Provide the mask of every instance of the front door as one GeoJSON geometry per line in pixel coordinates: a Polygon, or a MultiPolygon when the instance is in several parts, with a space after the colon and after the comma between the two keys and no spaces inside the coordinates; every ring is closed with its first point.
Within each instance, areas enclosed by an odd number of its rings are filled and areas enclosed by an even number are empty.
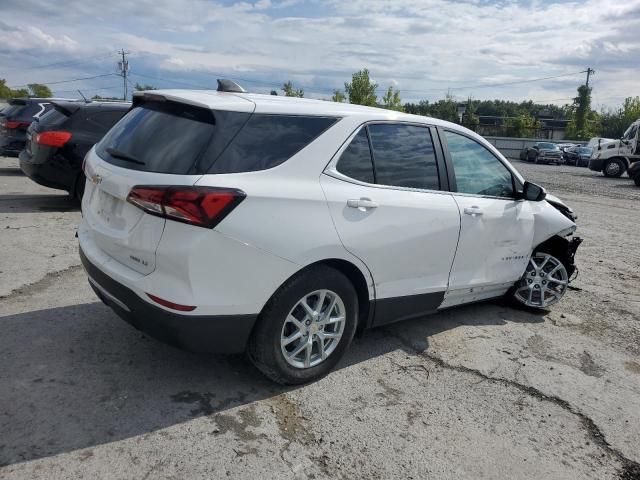
{"type": "Polygon", "coordinates": [[[515,181],[510,171],[492,152],[470,137],[451,131],[444,130],[444,137],[449,153],[455,176],[454,198],[461,214],[461,227],[460,238],[449,280],[449,286],[444,305],[448,306],[501,295],[520,278],[526,267],[533,246],[534,230],[534,216],[529,202],[515,199],[515,181]]]}
{"type": "Polygon", "coordinates": [[[376,123],[361,128],[352,138],[329,166],[321,181],[336,229],[345,248],[368,266],[375,283],[376,298],[374,324],[378,325],[424,314],[434,310],[442,303],[458,239],[460,220],[457,204],[449,192],[440,191],[440,181],[431,131],[428,127],[404,124],[376,123]]]}

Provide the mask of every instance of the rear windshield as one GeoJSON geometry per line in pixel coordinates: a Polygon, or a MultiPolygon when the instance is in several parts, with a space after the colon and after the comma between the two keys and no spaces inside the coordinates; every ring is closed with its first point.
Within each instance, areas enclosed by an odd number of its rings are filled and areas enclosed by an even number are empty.
{"type": "Polygon", "coordinates": [[[49,127],[60,126],[63,124],[68,117],[63,113],[57,109],[53,108],[43,114],[37,119],[36,124],[49,127]]]}
{"type": "Polygon", "coordinates": [[[96,147],[97,154],[106,161],[119,167],[159,173],[180,174],[223,173],[243,172],[267,169],[282,163],[307,145],[337,120],[336,118],[253,114],[237,112],[213,111],[180,103],[151,101],[134,108],[110,130],[96,147]]]}
{"type": "Polygon", "coordinates": [[[194,169],[197,161],[212,140],[216,129],[216,119],[210,110],[172,102],[146,102],[128,112],[103,138],[96,148],[97,154],[106,161],[115,165],[126,168],[159,173],[181,174],[196,173],[194,169]]]}

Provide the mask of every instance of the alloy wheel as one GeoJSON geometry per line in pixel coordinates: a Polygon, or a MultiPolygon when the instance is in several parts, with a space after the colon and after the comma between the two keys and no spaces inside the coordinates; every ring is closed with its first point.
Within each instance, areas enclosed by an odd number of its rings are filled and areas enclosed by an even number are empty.
{"type": "Polygon", "coordinates": [[[569,282],[567,270],[559,260],[549,254],[543,253],[536,253],[530,260],[525,273],[520,281],[514,294],[516,299],[523,304],[530,307],[541,308],[545,308],[554,304],[560,300],[566,291],[567,286],[569,282]]]}
{"type": "Polygon", "coordinates": [[[298,301],[289,313],[282,328],[280,341],[282,353],[286,362],[296,368],[310,368],[322,363],[336,348],[340,342],[345,328],[346,313],[344,303],[338,294],[326,289],[312,292],[306,295],[298,301]]]}

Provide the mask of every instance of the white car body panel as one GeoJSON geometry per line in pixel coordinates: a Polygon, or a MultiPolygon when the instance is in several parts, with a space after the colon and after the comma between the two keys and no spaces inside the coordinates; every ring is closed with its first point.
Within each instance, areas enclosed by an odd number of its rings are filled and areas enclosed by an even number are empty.
{"type": "Polygon", "coordinates": [[[267,170],[233,174],[171,175],[121,168],[101,160],[92,148],[86,159],[87,185],[83,202],[83,219],[78,234],[84,255],[98,268],[148,302],[147,292],[179,304],[197,306],[196,310],[183,315],[258,314],[279,286],[295,273],[316,262],[335,258],[355,265],[366,280],[370,300],[443,292],[445,299],[440,308],[503,294],[522,274],[533,249],[551,236],[574,229],[576,225],[546,202],[518,201],[389,187],[359,185],[331,175],[330,164],[360,125],[379,120],[419,123],[463,131],[501,159],[521,184],[525,180],[492,145],[476,134],[448,122],[386,110],[329,102],[245,94],[159,90],[150,93],[197,106],[230,111],[296,115],[339,116],[340,120],[286,162],[267,170]],[[226,187],[243,190],[247,197],[213,230],[151,216],[125,200],[133,185],[189,185],[226,187]],[[347,207],[348,199],[374,196],[379,208],[369,212],[347,207]],[[464,215],[464,209],[475,205],[483,209],[483,216],[464,215]]]}

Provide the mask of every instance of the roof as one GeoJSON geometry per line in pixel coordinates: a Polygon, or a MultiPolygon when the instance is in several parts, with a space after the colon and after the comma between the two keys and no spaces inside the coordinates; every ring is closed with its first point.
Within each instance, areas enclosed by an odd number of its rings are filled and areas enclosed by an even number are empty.
{"type": "Polygon", "coordinates": [[[390,120],[425,123],[427,122],[433,125],[453,125],[446,121],[379,108],[320,100],[260,94],[221,92],[214,90],[155,90],[144,92],[136,92],[133,98],[145,95],[159,95],[171,100],[211,109],[231,111],[251,112],[273,114],[332,116],[342,117],[353,116],[360,116],[375,120],[390,120]]]}

